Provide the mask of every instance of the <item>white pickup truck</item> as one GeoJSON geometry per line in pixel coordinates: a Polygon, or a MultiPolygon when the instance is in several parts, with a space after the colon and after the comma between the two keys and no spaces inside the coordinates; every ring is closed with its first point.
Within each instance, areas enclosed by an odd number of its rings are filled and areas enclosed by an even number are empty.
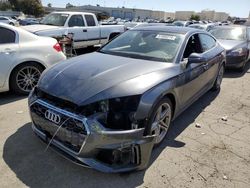
{"type": "Polygon", "coordinates": [[[75,49],[107,43],[111,39],[117,35],[125,31],[125,27],[120,25],[107,25],[103,26],[98,24],[98,21],[95,14],[82,12],[53,12],[42,19],[39,25],[35,25],[25,26],[21,27],[37,35],[42,36],[47,36],[57,38],[61,37],[68,34],[73,34],[73,48],[75,49]]]}

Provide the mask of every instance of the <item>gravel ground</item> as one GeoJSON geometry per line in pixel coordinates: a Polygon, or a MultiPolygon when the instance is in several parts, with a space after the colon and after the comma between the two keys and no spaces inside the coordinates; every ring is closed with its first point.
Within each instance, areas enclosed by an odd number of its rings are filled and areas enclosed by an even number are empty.
{"type": "Polygon", "coordinates": [[[154,150],[152,156],[148,169],[140,171],[123,174],[106,174],[98,172],[94,170],[80,167],[63,158],[50,149],[46,152],[44,151],[46,146],[32,133],[30,120],[27,105],[27,98],[16,96],[10,93],[4,93],[0,94],[0,150],[1,157],[0,162],[0,187],[100,187],[104,188],[131,187],[235,187],[250,187],[250,74],[249,65],[247,71],[243,74],[232,71],[227,71],[223,81],[221,91],[216,93],[210,91],[202,97],[182,114],[179,118],[174,121],[167,138],[160,147],[154,150]]]}

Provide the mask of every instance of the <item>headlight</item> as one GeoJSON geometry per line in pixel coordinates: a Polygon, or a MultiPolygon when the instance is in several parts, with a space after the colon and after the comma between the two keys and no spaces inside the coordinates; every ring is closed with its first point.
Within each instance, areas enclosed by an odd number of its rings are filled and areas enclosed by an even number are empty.
{"type": "Polygon", "coordinates": [[[233,50],[231,52],[230,51],[228,55],[233,56],[240,56],[244,55],[244,49],[243,48],[240,48],[233,50]]]}

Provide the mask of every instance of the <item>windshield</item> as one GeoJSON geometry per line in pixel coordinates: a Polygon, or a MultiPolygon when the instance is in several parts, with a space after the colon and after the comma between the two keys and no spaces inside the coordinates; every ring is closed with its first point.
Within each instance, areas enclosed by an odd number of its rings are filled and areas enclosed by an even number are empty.
{"type": "Polygon", "coordinates": [[[67,19],[69,15],[70,14],[57,13],[53,13],[46,16],[46,17],[42,19],[40,23],[42,24],[49,25],[60,26],[64,26],[67,19]]]}
{"type": "Polygon", "coordinates": [[[173,62],[184,36],[180,34],[162,32],[154,31],[128,31],[115,39],[99,50],[99,52],[115,55],[134,58],[156,61],[173,62]]]}
{"type": "Polygon", "coordinates": [[[245,40],[246,36],[246,32],[244,28],[215,28],[217,29],[213,29],[210,31],[212,35],[218,39],[225,40],[245,40]]]}

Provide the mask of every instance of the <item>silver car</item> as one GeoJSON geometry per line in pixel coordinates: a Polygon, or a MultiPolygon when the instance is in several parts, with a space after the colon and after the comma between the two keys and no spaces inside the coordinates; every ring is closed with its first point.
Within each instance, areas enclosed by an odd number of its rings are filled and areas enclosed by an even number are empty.
{"type": "Polygon", "coordinates": [[[25,94],[29,93],[32,88],[36,85],[38,81],[40,76],[44,69],[62,60],[66,59],[65,55],[62,52],[60,46],[55,39],[46,37],[40,37],[30,33],[20,28],[0,23],[0,92],[5,91],[12,90],[18,93],[25,94]]]}

